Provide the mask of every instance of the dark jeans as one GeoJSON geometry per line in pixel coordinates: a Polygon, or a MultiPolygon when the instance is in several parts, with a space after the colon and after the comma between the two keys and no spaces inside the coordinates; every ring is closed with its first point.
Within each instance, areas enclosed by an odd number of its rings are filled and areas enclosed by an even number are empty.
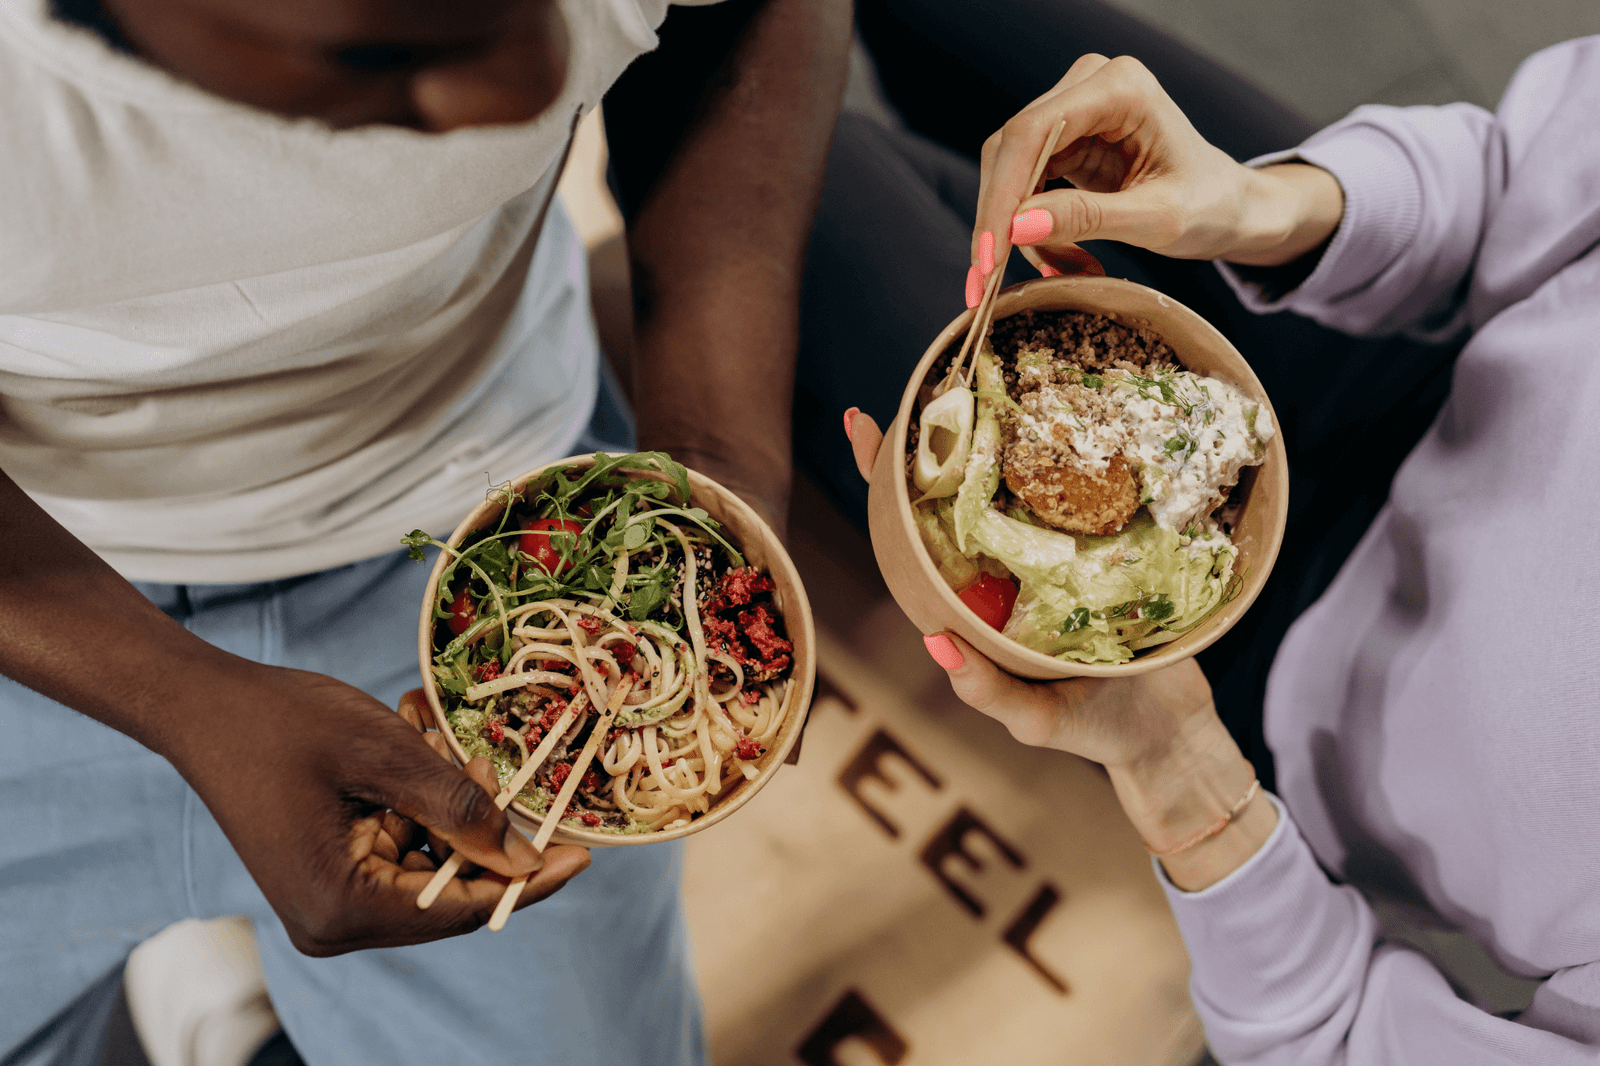
{"type": "MultiPolygon", "coordinates": [[[[886,426],[893,417],[909,373],[933,336],[960,312],[979,180],[975,157],[983,139],[1034,97],[1048,90],[1082,52],[1135,55],[1151,67],[1203,134],[1240,159],[1292,146],[1311,131],[1303,121],[1244,82],[1128,16],[1094,0],[858,0],[858,26],[879,68],[886,92],[911,129],[895,131],[853,114],[840,119],[805,274],[795,429],[799,460],[856,522],[865,524],[866,487],[854,472],[839,416],[854,404],[886,426]]],[[[1219,712],[1268,787],[1273,783],[1272,759],[1262,737],[1262,702],[1268,667],[1289,624],[1321,594],[1383,505],[1397,466],[1432,421],[1447,392],[1456,346],[1429,346],[1401,337],[1357,339],[1290,314],[1249,314],[1209,263],[1168,259],[1110,241],[1090,243],[1110,275],[1138,280],[1177,298],[1213,322],[1251,362],[1277,409],[1291,467],[1291,513],[1282,553],[1262,597],[1233,630],[1199,657],[1216,695],[1219,712]]],[[[1012,257],[1008,283],[1035,275],[1020,255],[1012,257]]]]}

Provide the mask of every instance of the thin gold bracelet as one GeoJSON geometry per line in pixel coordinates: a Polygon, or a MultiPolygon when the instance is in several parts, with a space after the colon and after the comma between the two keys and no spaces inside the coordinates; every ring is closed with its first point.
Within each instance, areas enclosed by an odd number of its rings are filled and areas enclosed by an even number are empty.
{"type": "Polygon", "coordinates": [[[1245,794],[1216,824],[1174,847],[1163,851],[1157,851],[1146,842],[1145,845],[1150,854],[1158,858],[1170,857],[1188,850],[1220,834],[1249,804],[1256,796],[1260,788],[1259,778],[1253,780],[1245,794]]]}

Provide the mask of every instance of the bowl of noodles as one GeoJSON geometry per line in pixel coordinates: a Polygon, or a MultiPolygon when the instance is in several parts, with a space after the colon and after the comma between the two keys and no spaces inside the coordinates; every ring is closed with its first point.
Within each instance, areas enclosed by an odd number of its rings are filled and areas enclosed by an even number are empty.
{"type": "Polygon", "coordinates": [[[1287,519],[1288,465],[1272,405],[1250,365],[1213,326],[1174,299],[1134,282],[1104,277],[1059,277],[1022,283],[997,294],[992,327],[954,376],[950,375],[975,311],[963,314],[936,336],[911,376],[874,466],[869,497],[869,528],[878,564],[897,603],[924,633],[952,630],[1008,672],[1031,679],[1135,674],[1173,664],[1209,646],[1237,621],[1261,592],[1281,545],[1287,519]]]}
{"type": "Polygon", "coordinates": [[[426,699],[456,761],[488,757],[502,788],[524,781],[507,809],[514,821],[537,832],[554,802],[562,808],[552,841],[604,848],[672,840],[709,827],[749,801],[787,757],[799,739],[814,685],[816,644],[810,605],[795,567],[773,530],[737,495],[660,453],[600,454],[556,460],[494,489],[443,544],[418,531],[406,539],[416,557],[427,543],[441,548],[424,596],[419,624],[419,653],[426,699]]]}

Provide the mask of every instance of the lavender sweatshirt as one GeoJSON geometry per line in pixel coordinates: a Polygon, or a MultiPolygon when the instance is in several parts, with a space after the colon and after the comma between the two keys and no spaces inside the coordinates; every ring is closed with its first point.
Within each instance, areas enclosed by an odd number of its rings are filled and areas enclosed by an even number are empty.
{"type": "Polygon", "coordinates": [[[1470,331],[1447,406],[1396,476],[1390,501],[1328,590],[1288,633],[1268,682],[1266,736],[1276,756],[1284,816],[1264,848],[1223,882],[1193,895],[1166,887],[1193,959],[1193,994],[1217,1059],[1226,1064],[1453,1066],[1498,1063],[1557,1065],[1600,1062],[1600,36],[1549,48],[1525,62],[1494,115],[1474,107],[1362,108],[1289,154],[1331,170],[1346,191],[1345,218],[1316,270],[1296,292],[1271,303],[1230,278],[1256,310],[1291,309],[1350,333],[1470,331]],[[1459,994],[1424,955],[1382,936],[1370,898],[1396,901],[1475,938],[1508,972],[1544,980],[1520,1014],[1498,1017],[1459,994]]]}

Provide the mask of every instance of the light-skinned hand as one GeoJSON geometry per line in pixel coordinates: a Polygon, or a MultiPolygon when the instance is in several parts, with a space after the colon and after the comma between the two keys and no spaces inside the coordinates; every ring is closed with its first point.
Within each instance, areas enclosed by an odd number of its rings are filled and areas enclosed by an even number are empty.
{"type": "Polygon", "coordinates": [[[1092,239],[1117,240],[1173,257],[1211,259],[1266,266],[1284,264],[1319,246],[1337,226],[1344,200],[1336,180],[1322,169],[1299,163],[1250,170],[1204,140],[1146,67],[1131,57],[1112,59],[1092,54],[1081,57],[1049,92],[1030,103],[984,143],[979,201],[971,254],[981,273],[1014,242],[1036,266],[1071,273],[1086,255],[1074,242],[1092,239]],[[1075,187],[1042,191],[1027,185],[1046,140],[1061,120],[1066,120],[1043,179],[1065,178],[1075,187]]]}
{"type": "MultiPolygon", "coordinates": [[[[1151,850],[1162,853],[1203,835],[1249,788],[1255,774],[1216,714],[1208,682],[1192,658],[1160,670],[1124,677],[1026,681],[1005,673],[956,634],[941,631],[924,637],[930,655],[949,676],[954,693],[970,706],[1003,724],[1018,742],[1068,752],[1104,765],[1125,811],[1151,850]]],[[[1241,864],[1262,845],[1276,823],[1276,811],[1262,800],[1249,804],[1225,831],[1162,861],[1175,884],[1192,891],[1216,882],[1241,864]]],[[[852,407],[843,418],[859,473],[870,482],[884,434],[870,417],[852,407]]]]}
{"type": "MultiPolygon", "coordinates": [[[[1208,683],[1192,659],[1162,670],[1125,678],[1082,678],[1051,682],[1027,682],[1005,673],[956,634],[945,633],[926,636],[930,653],[949,674],[954,692],[970,706],[998,720],[1022,743],[1062,750],[1110,766],[1139,764],[1164,756],[1180,733],[1193,730],[1195,721],[1214,716],[1208,683]]],[[[846,427],[859,472],[868,481],[884,436],[872,418],[853,408],[846,414],[846,427]]]]}

